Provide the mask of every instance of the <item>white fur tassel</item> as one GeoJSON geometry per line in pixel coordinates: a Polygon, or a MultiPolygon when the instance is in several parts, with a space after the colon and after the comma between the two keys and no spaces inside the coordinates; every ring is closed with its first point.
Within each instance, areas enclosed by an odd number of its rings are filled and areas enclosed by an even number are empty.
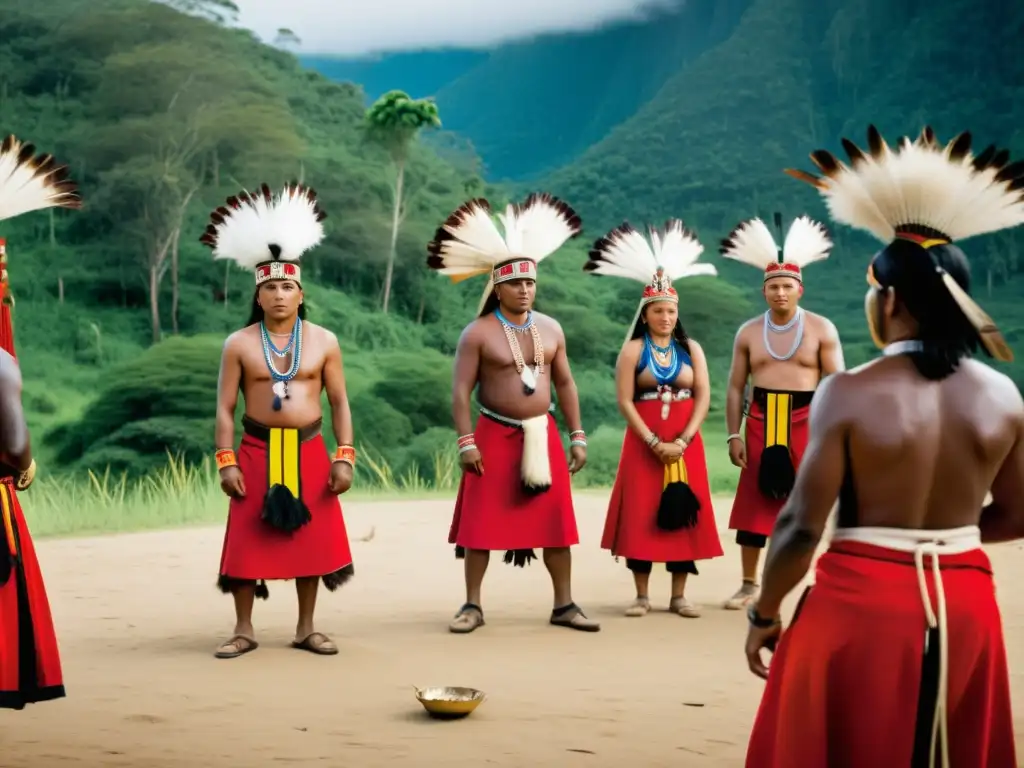
{"type": "Polygon", "coordinates": [[[550,486],[552,482],[548,444],[549,416],[545,414],[522,421],[524,440],[521,463],[521,477],[524,484],[533,488],[545,488],[550,486]]]}
{"type": "Polygon", "coordinates": [[[67,178],[67,167],[58,164],[50,154],[36,154],[34,145],[23,142],[9,134],[0,145],[0,220],[9,219],[28,212],[54,207],[80,209],[82,204],[78,194],[76,184],[67,178]]]}

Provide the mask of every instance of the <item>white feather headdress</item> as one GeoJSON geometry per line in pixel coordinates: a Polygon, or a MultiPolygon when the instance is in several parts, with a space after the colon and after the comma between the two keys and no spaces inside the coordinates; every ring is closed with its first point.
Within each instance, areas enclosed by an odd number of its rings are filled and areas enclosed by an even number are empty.
{"type": "MultiPolygon", "coordinates": [[[[821,173],[820,177],[798,170],[786,169],[786,173],[815,187],[824,199],[834,220],[868,232],[887,244],[900,237],[918,242],[925,249],[1024,224],[1024,162],[1009,163],[1009,152],[991,146],[976,157],[971,152],[971,133],[961,133],[944,146],[939,144],[932,129],[926,126],[914,142],[904,136],[894,151],[872,124],[867,130],[868,148],[866,152],[845,137],[841,142],[850,162],[846,164],[824,149],[813,152],[810,157],[821,173]]],[[[948,273],[937,267],[949,292],[978,333],[985,348],[996,359],[1008,361],[1014,357],[994,322],[948,273]]]]}
{"type": "MultiPolygon", "coordinates": [[[[721,243],[720,252],[722,256],[763,270],[765,280],[775,277],[786,276],[802,281],[802,271],[805,266],[826,259],[830,254],[833,245],[826,227],[806,216],[800,216],[792,222],[780,249],[766,224],[758,217],[743,221],[737,225],[721,243]]],[[[775,214],[776,225],[781,235],[781,214],[775,214]]]]}
{"type": "Polygon", "coordinates": [[[482,309],[495,284],[508,280],[520,278],[536,279],[536,265],[553,253],[568,240],[579,235],[582,227],[581,219],[568,204],[546,193],[532,193],[521,203],[508,204],[503,214],[497,214],[505,234],[500,233],[494,221],[490,204],[486,199],[479,198],[468,201],[455,210],[436,231],[434,238],[428,245],[428,267],[457,282],[483,274],[491,273],[480,304],[482,309]]]}
{"type": "Polygon", "coordinates": [[[319,207],[315,190],[300,184],[287,184],[276,196],[267,184],[262,184],[258,193],[254,194],[244,190],[213,211],[210,216],[211,221],[199,241],[213,249],[214,259],[229,259],[242,268],[255,270],[257,285],[272,279],[290,279],[301,282],[301,274],[297,263],[303,254],[320,243],[324,236],[322,222],[327,216],[319,207]]]}
{"type": "Polygon", "coordinates": [[[8,219],[31,211],[54,207],[80,209],[82,204],[77,191],[77,185],[68,178],[67,166],[58,164],[51,154],[36,154],[34,145],[23,142],[9,134],[0,145],[0,220],[8,219]]]}
{"type": "Polygon", "coordinates": [[[643,307],[655,301],[678,301],[678,295],[672,284],[676,280],[698,276],[717,276],[717,269],[713,264],[696,262],[705,248],[680,219],[670,219],[660,231],[653,227],[648,227],[648,239],[627,222],[614,229],[594,243],[583,269],[596,275],[621,277],[641,281],[645,286],[635,317],[627,333],[628,339],[643,307]]]}

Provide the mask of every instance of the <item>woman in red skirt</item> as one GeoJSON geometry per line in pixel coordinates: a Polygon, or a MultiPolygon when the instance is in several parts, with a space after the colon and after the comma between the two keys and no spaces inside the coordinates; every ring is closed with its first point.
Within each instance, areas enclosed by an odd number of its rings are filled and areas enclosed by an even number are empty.
{"type": "Polygon", "coordinates": [[[664,563],[673,579],[669,610],[690,619],[700,616],[699,609],[684,596],[688,574],[698,574],[695,561],[723,555],[714,517],[704,449],[699,429],[709,410],[710,396],[707,363],[701,347],[687,336],[679,319],[677,291],[672,287],[673,280],[692,276],[717,274],[714,265],[696,263],[704,248],[679,220],[670,220],[662,231],[650,230],[650,242],[627,222],[596,242],[584,269],[598,275],[628,277],[645,283],[642,299],[617,363],[616,376],[618,404],[627,424],[620,462],[607,514],[601,546],[617,558],[624,557],[636,585],[636,598],[626,611],[627,617],[645,616],[650,610],[648,584],[653,563],[664,563]]]}

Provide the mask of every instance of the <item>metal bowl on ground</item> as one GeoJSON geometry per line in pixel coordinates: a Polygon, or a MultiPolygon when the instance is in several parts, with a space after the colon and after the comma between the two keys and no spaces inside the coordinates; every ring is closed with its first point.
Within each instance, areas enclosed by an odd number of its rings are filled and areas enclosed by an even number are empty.
{"type": "Polygon", "coordinates": [[[485,699],[485,693],[476,689],[465,687],[430,687],[422,689],[415,688],[417,699],[431,717],[442,719],[456,719],[466,717],[478,707],[485,699]]]}

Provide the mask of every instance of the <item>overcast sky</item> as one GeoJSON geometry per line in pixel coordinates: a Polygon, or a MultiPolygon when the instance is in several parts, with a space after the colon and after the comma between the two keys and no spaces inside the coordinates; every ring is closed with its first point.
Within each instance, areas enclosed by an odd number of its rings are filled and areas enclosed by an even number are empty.
{"type": "Polygon", "coordinates": [[[277,29],[284,27],[293,30],[302,41],[301,52],[357,55],[385,50],[401,50],[450,45],[476,47],[543,32],[590,29],[609,21],[639,16],[651,8],[675,5],[681,0],[236,0],[241,12],[240,24],[256,32],[268,42],[273,40],[277,29]]]}

